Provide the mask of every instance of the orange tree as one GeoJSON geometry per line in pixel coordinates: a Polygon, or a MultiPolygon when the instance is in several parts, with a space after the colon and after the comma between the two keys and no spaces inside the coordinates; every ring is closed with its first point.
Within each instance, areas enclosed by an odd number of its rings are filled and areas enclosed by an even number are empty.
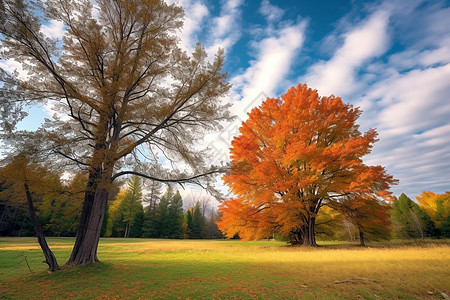
{"type": "Polygon", "coordinates": [[[362,135],[356,122],[361,114],[361,110],[343,102],[338,96],[319,97],[318,92],[301,84],[290,89],[280,98],[269,98],[250,112],[248,120],[244,122],[240,128],[240,134],[232,140],[231,154],[232,166],[230,172],[222,178],[235,197],[220,204],[220,211],[223,215],[217,226],[229,237],[238,233],[243,240],[264,238],[277,232],[289,237],[293,244],[316,245],[314,228],[316,218],[322,206],[326,205],[346,213],[349,209],[362,211],[366,215],[366,203],[372,204],[373,199],[391,198],[389,187],[397,181],[385,171],[383,166],[368,166],[363,163],[362,157],[368,154],[377,139],[377,133],[373,128],[362,135]]]}

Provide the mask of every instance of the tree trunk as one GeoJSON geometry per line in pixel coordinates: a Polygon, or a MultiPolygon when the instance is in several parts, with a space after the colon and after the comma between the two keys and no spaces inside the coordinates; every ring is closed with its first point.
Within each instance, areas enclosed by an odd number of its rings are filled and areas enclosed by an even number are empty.
{"type": "Polygon", "coordinates": [[[33,199],[27,183],[24,183],[24,186],[26,194],[28,205],[31,220],[38,239],[38,241],[44,254],[46,260],[44,262],[50,266],[48,270],[52,272],[60,270],[60,268],[55,257],[53,253],[50,249],[47,243],[44,235],[43,230],[36,215],[33,203],[33,199]]]}
{"type": "Polygon", "coordinates": [[[130,223],[128,222],[125,229],[124,238],[128,238],[129,234],[130,223]]]}
{"type": "Polygon", "coordinates": [[[302,226],[303,228],[301,232],[302,232],[302,245],[308,246],[312,246],[316,247],[318,246],[316,242],[315,235],[315,217],[309,217],[306,221],[302,226]]]}
{"type": "Polygon", "coordinates": [[[360,246],[365,247],[364,232],[360,229],[359,229],[360,245],[360,246]]]}
{"type": "Polygon", "coordinates": [[[294,245],[298,245],[311,246],[317,247],[318,246],[316,242],[315,235],[315,217],[305,217],[303,221],[303,224],[296,230],[291,231],[291,238],[290,243],[294,245]]]}
{"type": "Polygon", "coordinates": [[[101,171],[90,172],[88,182],[79,225],[77,230],[76,239],[71,256],[66,264],[71,265],[85,265],[96,262],[98,261],[97,254],[97,250],[102,226],[107,204],[108,192],[107,187],[99,183],[102,177],[101,171]]]}

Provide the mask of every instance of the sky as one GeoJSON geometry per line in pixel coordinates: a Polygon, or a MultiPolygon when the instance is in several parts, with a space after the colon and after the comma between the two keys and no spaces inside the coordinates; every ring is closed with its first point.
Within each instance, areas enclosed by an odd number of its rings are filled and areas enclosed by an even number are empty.
{"type": "MultiPolygon", "coordinates": [[[[250,109],[261,104],[266,97],[278,97],[291,87],[303,82],[323,96],[336,95],[364,111],[358,122],[362,132],[375,127],[379,134],[379,140],[364,161],[369,165],[383,165],[400,183],[391,189],[396,196],[404,193],[413,199],[423,191],[428,190],[439,194],[450,189],[450,1],[395,0],[385,1],[333,0],[297,1],[249,0],[179,0],[175,1],[185,9],[184,29],[178,33],[181,46],[187,51],[192,51],[197,41],[201,42],[212,57],[219,47],[225,49],[225,69],[234,88],[224,100],[233,104],[231,110],[237,117],[235,122],[226,125],[223,131],[205,138],[214,153],[212,163],[227,161],[230,142],[250,109]]],[[[43,30],[48,36],[62,37],[64,27],[59,22],[47,23],[43,30]]],[[[40,108],[33,108],[23,126],[38,124],[45,115],[40,108]]],[[[10,70],[19,67],[15,63],[2,61],[1,66],[10,70]]],[[[199,191],[184,192],[198,195],[199,191]]]]}

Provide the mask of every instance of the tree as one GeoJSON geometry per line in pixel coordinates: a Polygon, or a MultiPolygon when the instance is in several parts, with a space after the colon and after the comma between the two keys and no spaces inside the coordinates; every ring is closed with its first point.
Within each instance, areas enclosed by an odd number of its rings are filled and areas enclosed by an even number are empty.
{"type": "Polygon", "coordinates": [[[403,193],[402,193],[399,198],[394,201],[392,207],[392,219],[394,227],[394,235],[399,238],[421,238],[433,236],[435,235],[435,228],[434,224],[428,215],[424,211],[420,209],[419,205],[413,201],[403,193]]]}
{"type": "Polygon", "coordinates": [[[18,203],[26,201],[31,220],[41,248],[45,257],[45,263],[49,266],[48,271],[53,272],[61,269],[60,268],[54,255],[47,243],[45,238],[43,229],[38,219],[34,205],[34,198],[42,195],[51,191],[55,192],[54,179],[54,174],[48,174],[44,168],[33,164],[23,155],[18,155],[0,170],[0,181],[8,187],[2,191],[0,198],[8,198],[10,201],[18,203]]]}
{"type": "Polygon", "coordinates": [[[174,195],[173,190],[169,185],[165,192],[160,201],[157,212],[156,229],[157,227],[157,236],[155,237],[162,238],[169,238],[171,234],[171,230],[170,226],[172,222],[170,221],[169,216],[169,208],[171,199],[174,195]]]}
{"type": "Polygon", "coordinates": [[[356,198],[348,198],[337,203],[333,205],[338,205],[339,209],[353,225],[355,225],[359,232],[360,245],[365,247],[365,240],[368,238],[374,239],[387,238],[391,231],[390,211],[391,207],[385,203],[380,202],[375,198],[366,198],[363,202],[356,198]]]}
{"type": "Polygon", "coordinates": [[[442,194],[436,194],[430,191],[423,191],[416,199],[420,206],[422,210],[426,212],[433,222],[437,230],[439,230],[441,235],[445,237],[450,237],[450,192],[446,192],[442,194]]]}
{"type": "Polygon", "coordinates": [[[204,220],[203,213],[200,208],[200,202],[196,202],[195,206],[192,209],[192,221],[190,229],[190,236],[188,236],[192,239],[199,239],[203,238],[203,232],[204,220]]]}
{"type": "Polygon", "coordinates": [[[189,238],[191,237],[192,225],[192,215],[190,207],[186,212],[184,216],[184,224],[183,222],[184,236],[185,238],[189,238]]]}
{"type": "Polygon", "coordinates": [[[137,237],[142,237],[142,226],[144,213],[141,201],[143,196],[142,189],[139,177],[135,176],[132,176],[127,183],[127,187],[120,190],[109,209],[109,213],[110,217],[107,223],[107,228],[105,234],[107,236],[137,237]]]}
{"type": "Polygon", "coordinates": [[[145,185],[146,189],[148,192],[144,198],[143,203],[145,204],[144,211],[144,218],[142,226],[142,236],[148,238],[152,237],[156,237],[157,233],[156,223],[157,221],[157,209],[161,198],[161,194],[162,184],[157,181],[150,181],[150,183],[145,185]]]}
{"type": "Polygon", "coordinates": [[[142,212],[143,214],[143,209],[141,201],[142,199],[142,188],[140,183],[140,179],[135,175],[131,177],[128,183],[128,187],[126,191],[125,196],[122,202],[122,207],[121,207],[123,219],[122,221],[126,224],[125,229],[124,237],[126,238],[129,236],[130,230],[135,220],[136,216],[142,212]]]}
{"type": "Polygon", "coordinates": [[[221,104],[220,99],[231,87],[226,81],[227,74],[221,72],[223,61],[223,50],[219,51],[213,62],[209,62],[202,46],[198,44],[191,57],[179,48],[176,32],[182,25],[183,11],[181,7],[158,0],[97,0],[98,18],[93,11],[93,1],[50,0],[37,2],[29,0],[3,0],[0,27],[0,44],[5,58],[17,60],[28,74],[24,79],[1,71],[0,78],[4,84],[0,86],[1,108],[22,117],[20,107],[25,103],[44,103],[51,99],[55,109],[71,120],[60,119],[57,114],[39,130],[33,133],[23,132],[12,135],[16,121],[6,114],[1,114],[5,131],[2,138],[13,146],[24,140],[35,140],[41,151],[47,151],[72,164],[88,171],[88,177],[80,220],[72,253],[67,264],[84,265],[97,261],[97,248],[112,180],[124,175],[134,174],[163,182],[197,182],[222,170],[206,164],[207,158],[195,145],[205,132],[220,128],[220,122],[231,118],[227,106],[221,104]],[[169,161],[182,161],[191,167],[192,174],[184,175],[176,170],[172,171],[173,178],[157,174],[144,174],[128,169],[130,159],[136,163],[144,157],[147,162],[157,165],[162,155],[169,161]],[[42,32],[40,16],[64,23],[65,33],[62,41],[46,37],[42,32]]]}
{"type": "Polygon", "coordinates": [[[179,239],[183,237],[183,226],[182,228],[183,220],[183,205],[182,198],[178,190],[177,190],[170,200],[170,203],[168,209],[168,216],[167,214],[168,222],[168,226],[171,230],[170,235],[169,233],[169,238],[179,239]]]}
{"type": "Polygon", "coordinates": [[[315,221],[321,207],[325,204],[331,205],[340,203],[350,198],[359,202],[362,208],[365,204],[366,199],[379,197],[390,198],[389,186],[397,181],[384,170],[383,166],[368,166],[363,163],[362,157],[369,154],[378,134],[372,129],[361,135],[356,122],[361,113],[360,109],[344,103],[338,96],[319,97],[317,91],[310,89],[305,85],[300,84],[290,89],[280,98],[269,98],[249,113],[248,120],[242,123],[239,136],[233,138],[231,150],[231,171],[222,178],[236,197],[221,203],[220,211],[224,214],[218,223],[219,227],[229,238],[238,233],[244,240],[264,238],[278,232],[290,236],[292,243],[315,246],[315,221]]]}

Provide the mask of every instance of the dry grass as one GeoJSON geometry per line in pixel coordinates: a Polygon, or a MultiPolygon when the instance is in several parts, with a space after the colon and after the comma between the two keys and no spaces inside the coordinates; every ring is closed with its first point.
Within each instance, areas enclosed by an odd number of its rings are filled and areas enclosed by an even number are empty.
{"type": "MultiPolygon", "coordinates": [[[[102,239],[99,249],[100,264],[82,268],[64,267],[63,271],[50,275],[45,272],[45,266],[41,262],[43,257],[34,238],[0,238],[0,299],[26,298],[85,299],[89,298],[110,299],[168,298],[173,299],[271,299],[275,298],[290,299],[439,299],[450,294],[450,251],[449,241],[432,241],[412,245],[396,244],[374,244],[364,249],[353,245],[329,243],[319,248],[289,247],[277,242],[202,241],[182,240],[102,239]],[[25,262],[25,256],[35,274],[31,275],[25,262]]],[[[61,264],[69,257],[73,239],[66,238],[53,238],[48,240],[61,264]]]]}

